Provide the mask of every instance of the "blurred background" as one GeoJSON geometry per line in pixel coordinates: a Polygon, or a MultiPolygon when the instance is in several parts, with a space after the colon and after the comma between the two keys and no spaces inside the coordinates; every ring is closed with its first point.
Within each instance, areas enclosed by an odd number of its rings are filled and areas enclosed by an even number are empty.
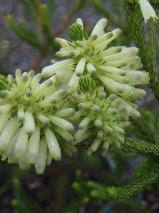
{"type": "MultiPolygon", "coordinates": [[[[24,171],[19,169],[17,165],[10,165],[6,162],[0,161],[0,213],[97,213],[127,213],[131,212],[135,213],[144,212],[159,212],[159,203],[156,194],[150,189],[137,197],[138,203],[132,202],[118,203],[106,200],[104,194],[105,186],[121,186],[128,182],[134,177],[140,176],[141,172],[140,167],[136,167],[134,172],[134,167],[141,162],[146,171],[147,162],[145,156],[140,156],[136,153],[126,153],[120,152],[102,157],[99,153],[95,153],[91,156],[86,156],[84,147],[79,147],[79,151],[74,157],[70,158],[64,155],[60,162],[53,161],[51,165],[46,168],[43,175],[37,175],[32,167],[24,171]],[[149,211],[142,207],[150,207],[149,211]]],[[[68,31],[69,26],[79,17],[83,19],[85,29],[89,34],[98,20],[104,17],[108,18],[108,25],[105,31],[111,31],[115,28],[120,28],[124,32],[121,36],[111,43],[112,46],[120,45],[125,46],[130,46],[134,45],[126,25],[122,7],[119,0],[78,0],[74,1],[70,0],[6,0],[0,2],[0,74],[7,75],[12,73],[14,75],[15,70],[19,68],[23,71],[35,70],[36,73],[41,72],[43,67],[51,64],[51,59],[60,60],[55,57],[55,52],[59,50],[59,45],[53,40],[57,37],[64,38],[69,40],[68,31]]],[[[154,97],[144,85],[143,87],[147,90],[148,94],[140,104],[140,110],[144,109],[146,104],[148,109],[157,102],[154,97]]]]}

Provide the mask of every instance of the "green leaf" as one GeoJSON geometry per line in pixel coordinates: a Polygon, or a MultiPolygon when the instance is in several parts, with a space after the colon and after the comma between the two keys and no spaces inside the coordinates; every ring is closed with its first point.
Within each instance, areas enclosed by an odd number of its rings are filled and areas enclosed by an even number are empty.
{"type": "Polygon", "coordinates": [[[54,2],[54,0],[48,0],[48,11],[49,17],[51,20],[54,13],[55,0],[54,2]]]}
{"type": "Polygon", "coordinates": [[[19,0],[22,2],[29,14],[29,17],[30,15],[32,19],[35,23],[36,17],[36,15],[32,2],[27,0],[19,0]]]}
{"type": "Polygon", "coordinates": [[[27,197],[26,193],[23,191],[21,183],[19,180],[20,179],[15,178],[14,180],[13,178],[13,185],[14,193],[16,197],[16,201],[18,202],[14,202],[16,205],[18,209],[18,207],[22,207],[27,210],[23,213],[32,213],[36,212],[40,213],[44,213],[44,211],[37,205],[33,203],[35,202],[31,202],[33,201],[28,198],[30,197],[27,197]]]}
{"type": "Polygon", "coordinates": [[[140,141],[136,139],[126,138],[125,136],[125,140],[121,147],[121,150],[128,151],[137,151],[145,153],[151,153],[155,155],[159,155],[159,147],[151,143],[146,142],[144,141],[140,141]]]}
{"type": "Polygon", "coordinates": [[[14,21],[12,15],[7,15],[7,17],[6,17],[9,24],[13,31],[22,39],[33,46],[34,47],[40,50],[42,49],[43,45],[42,41],[41,41],[37,35],[27,29],[25,25],[24,19],[22,20],[21,21],[21,25],[22,29],[20,29],[14,21]]]}
{"type": "Polygon", "coordinates": [[[15,199],[11,201],[11,203],[12,207],[19,211],[21,213],[33,213],[33,212],[29,210],[31,209],[29,209],[24,205],[17,200],[16,201],[15,199]]]}

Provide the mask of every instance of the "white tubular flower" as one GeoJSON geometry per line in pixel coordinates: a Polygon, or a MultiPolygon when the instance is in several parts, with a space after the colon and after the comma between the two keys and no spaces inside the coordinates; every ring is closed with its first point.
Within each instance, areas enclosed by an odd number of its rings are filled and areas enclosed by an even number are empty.
{"type": "Polygon", "coordinates": [[[134,100],[141,99],[146,93],[143,91],[140,96],[135,94],[137,89],[133,87],[134,85],[145,84],[149,82],[150,78],[148,73],[144,71],[136,71],[136,69],[141,68],[140,58],[136,54],[138,53],[138,49],[135,47],[126,47],[122,46],[112,47],[108,47],[111,41],[117,37],[123,32],[119,29],[116,29],[111,32],[104,33],[104,29],[107,25],[107,21],[104,17],[96,24],[92,32],[90,37],[86,34],[83,28],[83,24],[81,19],[77,19],[76,23],[72,24],[69,29],[70,36],[72,40],[72,42],[60,38],[56,38],[56,42],[60,44],[62,48],[59,52],[56,53],[56,56],[61,57],[66,56],[70,57],[70,58],[46,67],[42,71],[43,77],[47,77],[52,75],[55,73],[60,74],[60,72],[69,72],[69,76],[67,79],[69,91],[70,95],[77,92],[77,87],[80,76],[88,74],[95,80],[97,84],[105,87],[107,91],[118,95],[129,101],[134,100]]]}
{"type": "Polygon", "coordinates": [[[78,93],[73,94],[71,98],[68,98],[69,101],[72,98],[78,107],[79,111],[76,112],[74,116],[69,119],[73,119],[76,124],[76,120],[77,121],[79,128],[74,135],[74,141],[70,144],[75,145],[87,139],[87,140],[91,138],[92,143],[88,149],[87,153],[89,155],[97,150],[99,146],[104,150],[120,148],[120,144],[124,142],[124,136],[125,132],[124,129],[128,127],[130,123],[129,118],[130,116],[136,119],[140,117],[140,113],[136,109],[136,105],[126,102],[121,98],[117,97],[114,93],[107,97],[103,87],[97,88],[95,82],[91,77],[86,75],[81,77],[79,81],[78,93]]]}
{"type": "Polygon", "coordinates": [[[158,20],[158,17],[155,12],[153,8],[149,2],[148,0],[138,0],[138,2],[140,6],[142,13],[146,24],[147,22],[150,18],[154,18],[153,19],[155,22],[157,18],[158,20]]]}
{"type": "Polygon", "coordinates": [[[0,92],[0,151],[3,160],[8,158],[8,163],[19,163],[20,168],[25,168],[30,164],[34,164],[37,173],[39,174],[43,173],[46,165],[50,163],[52,159],[57,160],[61,160],[61,149],[63,149],[65,153],[71,156],[71,153],[76,152],[76,148],[70,144],[74,139],[70,132],[74,130],[74,125],[65,119],[75,114],[75,110],[72,108],[61,108],[66,102],[67,91],[63,89],[57,89],[60,81],[57,74],[40,84],[41,74],[34,75],[34,71],[25,72],[22,74],[20,70],[16,70],[15,79],[10,74],[8,77],[8,87],[0,92]]]}
{"type": "Polygon", "coordinates": [[[140,6],[145,22],[146,24],[147,22],[150,18],[154,18],[153,19],[155,22],[157,18],[158,20],[158,17],[155,12],[155,11],[151,5],[148,0],[126,0],[130,3],[138,3],[140,6]]]}

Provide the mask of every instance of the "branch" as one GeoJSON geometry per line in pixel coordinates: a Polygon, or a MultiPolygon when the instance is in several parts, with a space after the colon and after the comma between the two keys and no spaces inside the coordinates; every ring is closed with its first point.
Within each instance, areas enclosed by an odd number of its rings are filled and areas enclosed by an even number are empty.
{"type": "Polygon", "coordinates": [[[144,141],[140,141],[136,139],[126,138],[125,136],[125,140],[123,145],[122,143],[121,149],[127,151],[136,151],[148,153],[152,153],[156,155],[159,155],[159,147],[151,143],[146,142],[144,141]]]}
{"type": "Polygon", "coordinates": [[[122,187],[107,187],[106,190],[106,197],[111,200],[117,201],[121,201],[129,198],[133,195],[136,195],[144,190],[150,185],[153,183],[155,183],[159,177],[159,171],[158,169],[154,169],[154,171],[146,173],[145,175],[137,179],[122,187]]]}

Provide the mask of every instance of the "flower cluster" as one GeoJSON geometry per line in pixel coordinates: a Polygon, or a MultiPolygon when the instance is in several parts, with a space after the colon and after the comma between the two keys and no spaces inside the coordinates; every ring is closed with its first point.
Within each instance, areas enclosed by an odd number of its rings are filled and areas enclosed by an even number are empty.
{"type": "Polygon", "coordinates": [[[70,120],[79,125],[79,129],[76,132],[74,136],[75,141],[70,144],[75,145],[84,140],[90,137],[94,139],[86,154],[90,154],[96,151],[98,147],[102,144],[103,150],[108,150],[111,146],[111,148],[120,148],[120,144],[124,142],[124,133],[125,135],[124,129],[130,125],[128,120],[131,115],[135,119],[141,116],[140,115],[139,112],[133,107],[129,104],[128,104],[122,99],[113,94],[107,97],[103,87],[96,87],[94,80],[88,75],[80,77],[79,84],[78,93],[74,93],[73,95],[68,98],[68,100],[78,106],[78,109],[74,116],[70,117],[70,120]]]}
{"type": "Polygon", "coordinates": [[[16,71],[15,78],[11,75],[8,76],[7,81],[0,77],[0,83],[4,89],[0,88],[0,152],[3,160],[7,159],[9,163],[19,163],[20,168],[25,168],[30,164],[34,164],[37,174],[43,173],[45,166],[50,164],[52,159],[57,160],[61,160],[61,149],[70,157],[77,151],[76,144],[86,140],[91,140],[91,144],[87,151],[89,155],[100,147],[103,150],[120,148],[120,144],[124,142],[124,138],[125,130],[130,124],[129,120],[130,116],[135,119],[139,118],[140,114],[137,110],[137,105],[131,102],[140,99],[147,93],[144,90],[135,88],[134,85],[149,83],[149,76],[147,72],[135,70],[142,67],[140,59],[137,55],[138,49],[134,47],[108,47],[109,43],[121,34],[121,29],[116,29],[111,32],[105,33],[104,29],[107,23],[107,19],[101,19],[95,26],[89,38],[83,27],[82,19],[78,19],[70,28],[69,32],[72,42],[57,38],[56,41],[62,46],[60,51],[56,53],[56,56],[63,57],[68,56],[69,58],[44,68],[40,74],[34,75],[34,71],[25,72],[22,74],[20,70],[16,71]],[[49,79],[43,81],[42,77],[49,79]]]}
{"type": "Polygon", "coordinates": [[[57,89],[58,83],[58,77],[55,75],[44,82],[40,84],[41,74],[34,75],[34,71],[24,72],[22,75],[20,70],[16,70],[15,80],[12,75],[8,75],[8,81],[10,85],[9,90],[1,90],[0,109],[1,118],[0,127],[0,152],[4,161],[7,157],[9,163],[19,163],[21,168],[26,168],[30,164],[35,164],[36,173],[43,173],[45,166],[50,163],[52,159],[57,160],[61,160],[61,147],[70,155],[70,152],[76,152],[76,148],[68,143],[74,140],[71,133],[74,129],[73,125],[65,119],[65,118],[74,114],[75,110],[72,108],[63,107],[66,101],[67,91],[63,89],[57,89]]]}
{"type": "Polygon", "coordinates": [[[107,20],[103,18],[96,24],[92,32],[90,37],[84,35],[83,23],[81,19],[77,19],[77,22],[70,27],[70,36],[73,40],[72,43],[60,38],[56,38],[56,40],[62,47],[60,51],[55,54],[60,57],[68,56],[72,59],[67,59],[49,66],[45,67],[42,71],[42,75],[45,77],[51,76],[53,74],[61,71],[56,71],[58,70],[73,71],[72,75],[68,83],[69,93],[76,92],[80,76],[88,74],[96,81],[97,85],[104,86],[106,91],[110,93],[116,94],[122,97],[131,101],[141,99],[146,94],[144,90],[138,89],[132,86],[140,84],[145,84],[149,82],[149,74],[144,71],[136,71],[136,69],[141,68],[140,58],[136,54],[138,53],[138,49],[134,47],[126,48],[128,47],[113,47],[107,48],[107,45],[113,40],[121,34],[121,29],[116,29],[111,32],[105,33],[104,29],[107,23],[107,20]]]}

